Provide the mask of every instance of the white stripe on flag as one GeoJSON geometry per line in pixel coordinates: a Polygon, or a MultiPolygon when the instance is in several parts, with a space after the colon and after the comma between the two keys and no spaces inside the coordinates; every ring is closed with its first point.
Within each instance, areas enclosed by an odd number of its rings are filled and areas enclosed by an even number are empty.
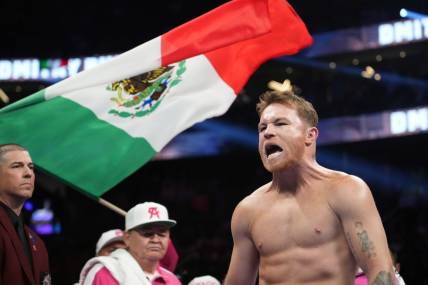
{"type": "MultiPolygon", "coordinates": [[[[109,110],[118,108],[115,102],[111,100],[116,91],[107,90],[105,85],[79,90],[65,94],[63,96],[93,111],[99,119],[103,120],[114,126],[123,130],[133,137],[144,137],[156,151],[160,151],[174,136],[196,123],[208,118],[225,113],[236,97],[233,91],[219,76],[205,56],[201,55],[185,60],[185,71],[181,76],[181,82],[167,91],[158,108],[152,112],[142,117],[129,117],[125,118],[109,113],[109,110]]],[[[125,111],[130,108],[118,107],[125,111]]]]}

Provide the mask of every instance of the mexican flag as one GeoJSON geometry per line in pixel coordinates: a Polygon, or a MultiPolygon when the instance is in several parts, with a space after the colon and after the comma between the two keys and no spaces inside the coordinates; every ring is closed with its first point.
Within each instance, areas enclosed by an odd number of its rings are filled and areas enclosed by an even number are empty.
{"type": "Polygon", "coordinates": [[[208,118],[221,115],[226,112],[252,73],[264,62],[273,57],[292,54],[311,44],[312,40],[304,24],[290,5],[283,0],[248,1],[238,0],[228,3],[169,32],[92,69],[85,71],[51,86],[0,110],[0,143],[18,143],[28,148],[37,167],[56,176],[70,185],[94,197],[99,197],[146,163],[175,136],[192,125],[208,118]]]}

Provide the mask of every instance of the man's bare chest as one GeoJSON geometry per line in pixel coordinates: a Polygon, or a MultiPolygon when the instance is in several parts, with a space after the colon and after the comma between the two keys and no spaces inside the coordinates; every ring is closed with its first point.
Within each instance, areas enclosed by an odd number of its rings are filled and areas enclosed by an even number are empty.
{"type": "Polygon", "coordinates": [[[254,243],[261,255],[265,254],[269,254],[295,248],[303,249],[320,246],[336,238],[341,232],[340,222],[328,204],[323,198],[307,199],[302,201],[294,198],[288,198],[284,199],[267,199],[258,203],[251,225],[251,235],[254,243]]]}

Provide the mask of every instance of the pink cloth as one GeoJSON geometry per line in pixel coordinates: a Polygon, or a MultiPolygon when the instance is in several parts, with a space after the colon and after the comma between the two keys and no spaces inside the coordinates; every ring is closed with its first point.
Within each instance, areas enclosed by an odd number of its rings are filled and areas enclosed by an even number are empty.
{"type": "Polygon", "coordinates": [[[119,285],[119,284],[116,280],[111,274],[109,270],[105,267],[103,267],[95,276],[94,280],[92,281],[92,285],[119,285]]]}
{"type": "MultiPolygon", "coordinates": [[[[355,285],[368,285],[368,280],[365,274],[363,272],[355,277],[355,285]]],[[[399,275],[396,271],[395,276],[394,284],[399,285],[405,285],[404,281],[400,275],[399,275]]]]}
{"type": "Polygon", "coordinates": [[[355,285],[368,285],[368,281],[367,277],[363,274],[356,276],[355,281],[355,285]]]}
{"type": "Polygon", "coordinates": [[[158,267],[158,272],[162,275],[160,276],[155,278],[155,280],[151,283],[154,285],[164,285],[162,284],[171,285],[182,285],[181,283],[175,275],[171,272],[161,267],[158,267]]]}
{"type": "MultiPolygon", "coordinates": [[[[182,285],[181,283],[175,275],[169,271],[161,267],[158,267],[158,271],[160,274],[160,276],[156,277],[152,282],[153,285],[182,285]]],[[[92,285],[120,285],[105,266],[103,268],[99,270],[94,279],[92,283],[92,285]]]]}
{"type": "Polygon", "coordinates": [[[165,255],[161,261],[160,260],[160,265],[164,268],[172,272],[174,272],[177,264],[178,262],[179,257],[174,245],[171,239],[170,238],[168,245],[167,251],[165,255]]]}

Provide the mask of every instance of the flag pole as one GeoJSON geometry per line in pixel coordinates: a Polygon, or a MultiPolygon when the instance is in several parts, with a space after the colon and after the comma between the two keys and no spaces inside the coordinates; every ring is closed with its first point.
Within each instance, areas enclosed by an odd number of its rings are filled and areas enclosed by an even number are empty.
{"type": "Polygon", "coordinates": [[[123,216],[126,216],[126,211],[109,202],[102,198],[98,198],[97,201],[97,202],[106,207],[123,216]]]}

